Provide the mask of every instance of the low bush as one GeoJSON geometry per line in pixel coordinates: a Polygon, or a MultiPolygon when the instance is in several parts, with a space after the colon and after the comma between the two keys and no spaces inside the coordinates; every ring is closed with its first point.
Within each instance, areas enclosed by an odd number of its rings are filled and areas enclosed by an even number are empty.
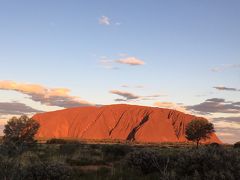
{"type": "Polygon", "coordinates": [[[239,148],[240,150],[240,141],[238,142],[236,142],[233,147],[235,148],[239,148]]]}
{"type": "Polygon", "coordinates": [[[78,140],[65,139],[53,138],[48,140],[47,139],[46,144],[80,144],[82,143],[78,140]]]}
{"type": "Polygon", "coordinates": [[[10,179],[8,180],[14,179],[14,177],[19,177],[17,176],[21,173],[18,163],[12,158],[8,158],[5,156],[0,156],[0,178],[5,180],[6,178],[6,180],[10,179]]]}
{"type": "Polygon", "coordinates": [[[102,146],[102,150],[103,154],[105,160],[118,160],[125,156],[127,154],[132,151],[131,147],[126,145],[121,145],[115,144],[113,145],[106,145],[102,146]]]}
{"type": "Polygon", "coordinates": [[[159,177],[163,177],[166,179],[203,179],[209,180],[216,179],[221,180],[225,179],[232,180],[240,178],[240,152],[233,149],[218,148],[210,146],[206,146],[198,149],[189,149],[182,152],[180,151],[177,153],[162,153],[159,151],[143,150],[130,153],[125,159],[127,166],[140,171],[145,175],[149,174],[158,173],[159,177]]]}
{"type": "Polygon", "coordinates": [[[216,148],[218,148],[222,146],[218,143],[214,142],[215,143],[211,143],[206,146],[214,147],[213,148],[215,147],[216,148]]]}
{"type": "Polygon", "coordinates": [[[49,180],[57,180],[55,179],[61,180],[70,179],[70,178],[72,174],[71,167],[57,162],[43,162],[39,159],[37,155],[31,152],[25,152],[17,157],[11,158],[4,156],[0,156],[0,179],[13,180],[40,180],[44,179],[49,180]]]}
{"type": "Polygon", "coordinates": [[[51,180],[64,180],[71,179],[72,171],[70,167],[60,163],[52,162],[48,162],[46,163],[40,163],[34,164],[23,169],[23,179],[30,180],[34,179],[35,180],[40,180],[44,179],[51,180]]]}
{"type": "Polygon", "coordinates": [[[139,170],[143,173],[146,174],[156,172],[161,172],[166,171],[170,168],[172,168],[176,158],[175,155],[163,155],[156,151],[146,150],[148,151],[142,150],[140,151],[138,151],[130,153],[126,158],[126,161],[127,165],[131,167],[139,170]]]}
{"type": "Polygon", "coordinates": [[[35,144],[24,145],[24,144],[20,146],[10,142],[9,143],[5,143],[0,145],[0,154],[8,157],[15,157],[22,156],[20,155],[26,153],[24,152],[29,152],[34,151],[37,147],[37,145],[35,144]]]}
{"type": "Polygon", "coordinates": [[[227,179],[229,180],[234,179],[238,179],[240,176],[240,155],[238,152],[231,149],[218,148],[208,147],[203,147],[198,150],[194,149],[193,150],[189,150],[183,153],[180,153],[177,161],[175,167],[176,172],[178,176],[186,179],[190,179],[195,176],[199,176],[201,180],[202,179],[210,180],[211,179],[227,179]]]}
{"type": "Polygon", "coordinates": [[[48,140],[47,139],[46,144],[65,144],[68,142],[66,140],[62,139],[53,138],[48,140]]]}
{"type": "Polygon", "coordinates": [[[74,152],[75,152],[79,149],[81,144],[77,143],[78,144],[64,144],[60,145],[59,149],[59,153],[62,155],[67,155],[74,154],[74,152]]]}
{"type": "Polygon", "coordinates": [[[71,166],[79,166],[94,165],[101,165],[105,164],[105,161],[102,160],[89,157],[80,157],[78,158],[68,158],[66,159],[66,163],[67,163],[71,166]]]}

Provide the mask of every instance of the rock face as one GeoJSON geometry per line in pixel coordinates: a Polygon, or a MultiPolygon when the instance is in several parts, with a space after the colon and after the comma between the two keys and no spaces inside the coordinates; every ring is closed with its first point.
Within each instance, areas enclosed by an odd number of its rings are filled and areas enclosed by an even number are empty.
{"type": "MultiPolygon", "coordinates": [[[[186,125],[192,120],[196,118],[196,116],[189,115],[175,110],[166,109],[131,105],[119,104],[121,105],[111,105],[99,107],[85,107],[73,108],[40,114],[36,114],[33,118],[40,123],[40,128],[37,135],[38,138],[67,138],[101,140],[105,139],[138,141],[139,142],[186,142],[185,133],[186,125]]],[[[221,142],[214,133],[208,141],[209,142],[214,142],[221,143],[221,142]]]]}

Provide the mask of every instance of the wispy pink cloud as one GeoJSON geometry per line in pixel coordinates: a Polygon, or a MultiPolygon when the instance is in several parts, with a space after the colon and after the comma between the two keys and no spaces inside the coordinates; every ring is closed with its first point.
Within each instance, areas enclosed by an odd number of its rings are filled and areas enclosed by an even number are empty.
{"type": "Polygon", "coordinates": [[[42,85],[36,84],[19,83],[12,81],[0,81],[0,90],[10,90],[19,92],[30,96],[31,99],[35,101],[40,102],[43,104],[51,106],[57,106],[66,108],[71,107],[81,106],[92,105],[92,104],[75,96],[71,96],[70,94],[70,90],[66,88],[49,88],[42,85]]]}
{"type": "Polygon", "coordinates": [[[127,58],[123,58],[115,61],[118,63],[125,64],[126,64],[134,66],[139,65],[143,65],[146,63],[144,61],[139,59],[135,57],[125,57],[127,58]]]}

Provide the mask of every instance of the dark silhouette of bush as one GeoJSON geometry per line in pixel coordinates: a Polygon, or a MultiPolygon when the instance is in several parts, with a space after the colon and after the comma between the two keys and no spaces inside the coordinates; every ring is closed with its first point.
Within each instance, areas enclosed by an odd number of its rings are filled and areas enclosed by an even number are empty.
{"type": "Polygon", "coordinates": [[[0,179],[7,180],[40,180],[44,179],[49,180],[64,180],[71,179],[70,177],[74,175],[70,166],[65,165],[61,163],[55,162],[43,162],[39,160],[41,159],[35,159],[38,157],[32,157],[35,155],[25,155],[21,155],[13,158],[0,156],[0,179]]]}
{"type": "Polygon", "coordinates": [[[135,169],[139,170],[144,174],[152,173],[157,172],[161,173],[165,172],[174,167],[174,163],[176,159],[176,158],[175,154],[170,155],[168,154],[160,154],[159,152],[150,150],[143,150],[139,151],[133,152],[127,155],[126,160],[127,165],[135,169]]]}
{"type": "Polygon", "coordinates": [[[59,153],[62,155],[67,155],[72,154],[78,150],[81,146],[81,144],[79,143],[75,143],[77,144],[64,144],[60,145],[59,149],[59,153]]]}
{"type": "Polygon", "coordinates": [[[38,130],[40,126],[36,121],[24,115],[18,118],[14,117],[9,120],[5,126],[3,140],[3,144],[2,148],[5,148],[9,155],[21,153],[31,148],[36,145],[37,141],[34,138],[34,137],[38,130]]]}
{"type": "Polygon", "coordinates": [[[207,145],[208,146],[218,148],[220,148],[222,146],[218,143],[214,142],[207,145]]]}
{"type": "Polygon", "coordinates": [[[236,148],[240,149],[240,142],[236,142],[233,147],[236,148]]]}
{"type": "Polygon", "coordinates": [[[63,139],[53,138],[48,140],[47,139],[46,144],[66,144],[67,142],[67,141],[63,139]]]}
{"type": "Polygon", "coordinates": [[[0,159],[0,179],[7,180],[15,179],[15,177],[19,177],[18,176],[21,172],[19,167],[15,159],[11,158],[6,157],[8,156],[2,156],[1,154],[0,159]]]}
{"type": "Polygon", "coordinates": [[[193,149],[179,154],[178,159],[176,163],[175,169],[177,176],[186,179],[190,179],[197,175],[201,179],[208,180],[217,179],[221,180],[226,179],[230,180],[233,179],[238,179],[240,176],[240,156],[239,152],[229,149],[210,147],[203,147],[199,149],[193,149]]]}
{"type": "Polygon", "coordinates": [[[203,119],[194,119],[196,120],[192,120],[186,127],[186,138],[191,141],[196,142],[198,149],[199,143],[201,140],[205,140],[209,138],[212,133],[215,132],[213,124],[208,122],[207,120],[203,119]]]}
{"type": "Polygon", "coordinates": [[[154,172],[159,171],[158,166],[155,162],[157,162],[158,153],[157,155],[156,152],[150,151],[136,151],[138,152],[133,152],[129,154],[126,158],[126,162],[128,165],[129,166],[135,169],[139,170],[145,174],[149,173],[153,173],[154,172]]]}
{"type": "Polygon", "coordinates": [[[81,144],[81,142],[77,140],[63,139],[55,138],[53,138],[48,140],[47,139],[46,144],[81,144]]]}
{"type": "Polygon", "coordinates": [[[79,166],[94,165],[101,165],[106,164],[106,162],[102,160],[93,158],[94,157],[85,156],[87,157],[79,157],[75,158],[77,157],[68,158],[66,159],[66,163],[72,166],[79,166]]]}
{"type": "Polygon", "coordinates": [[[103,155],[105,160],[118,160],[120,159],[130,152],[131,152],[131,147],[126,145],[112,144],[108,145],[103,145],[102,148],[103,155]]]}
{"type": "Polygon", "coordinates": [[[30,180],[34,179],[35,180],[44,180],[42,179],[51,180],[64,180],[71,179],[72,173],[72,171],[71,167],[68,166],[61,163],[53,162],[47,162],[43,163],[40,163],[34,164],[25,168],[24,168],[22,173],[23,175],[23,179],[30,180]]]}
{"type": "Polygon", "coordinates": [[[132,152],[125,157],[126,166],[134,169],[140,171],[144,175],[158,173],[160,178],[167,179],[202,179],[211,180],[213,179],[222,180],[226,179],[231,180],[238,179],[240,176],[240,152],[233,149],[218,148],[210,146],[206,146],[198,149],[192,149],[180,151],[176,153],[169,154],[146,150],[132,152]]]}

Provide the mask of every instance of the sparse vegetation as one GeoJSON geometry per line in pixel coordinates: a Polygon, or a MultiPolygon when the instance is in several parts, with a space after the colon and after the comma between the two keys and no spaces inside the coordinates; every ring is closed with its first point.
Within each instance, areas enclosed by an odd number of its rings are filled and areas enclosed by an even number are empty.
{"type": "Polygon", "coordinates": [[[174,179],[178,180],[183,179],[237,179],[240,175],[240,151],[232,147],[221,145],[222,148],[210,145],[197,149],[188,144],[177,145],[171,144],[158,144],[153,145],[149,144],[144,145],[138,144],[137,145],[131,144],[88,144],[80,143],[78,144],[40,144],[31,151],[27,151],[17,156],[5,156],[1,152],[0,159],[0,176],[10,180],[29,179],[87,179],[134,179],[174,179]]]}

